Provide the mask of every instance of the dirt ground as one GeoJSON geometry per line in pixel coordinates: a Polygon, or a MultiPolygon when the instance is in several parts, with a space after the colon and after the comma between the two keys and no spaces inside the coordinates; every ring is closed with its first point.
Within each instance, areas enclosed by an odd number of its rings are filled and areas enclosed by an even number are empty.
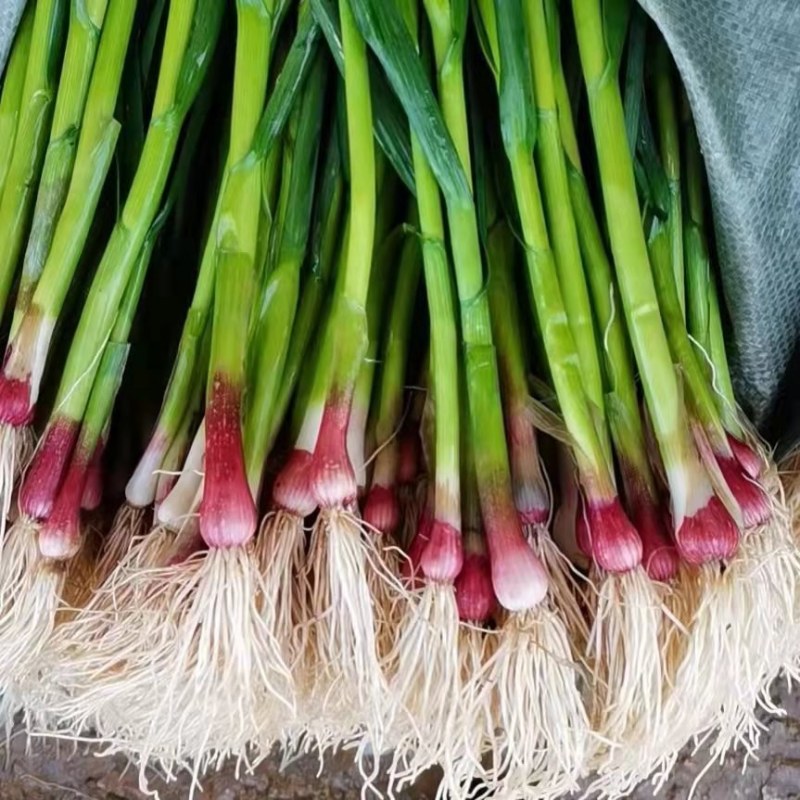
{"type": "MultiPolygon", "coordinates": [[[[22,736],[13,738],[5,763],[0,763],[0,800],[144,800],[148,796],[139,790],[137,773],[120,758],[100,758],[92,751],[83,750],[76,752],[39,741],[27,745],[22,736]]],[[[774,691],[787,715],[770,721],[763,737],[759,761],[750,763],[743,774],[741,754],[733,755],[722,766],[714,765],[703,777],[694,796],[698,800],[800,800],[800,693],[790,694],[785,686],[778,686],[774,691]]],[[[328,761],[324,773],[318,776],[318,761],[308,757],[280,772],[275,761],[261,765],[252,775],[236,776],[231,767],[205,779],[199,800],[347,800],[360,798],[361,781],[348,756],[341,755],[328,761]]],[[[686,800],[705,760],[687,753],[678,766],[672,779],[656,796],[665,800],[686,800]]],[[[151,788],[157,790],[159,800],[183,800],[189,796],[190,785],[185,776],[168,784],[151,775],[151,788]]],[[[426,800],[435,796],[437,775],[431,773],[410,790],[396,794],[399,800],[426,800]]],[[[642,785],[629,800],[643,800],[654,797],[652,789],[642,785]]]]}

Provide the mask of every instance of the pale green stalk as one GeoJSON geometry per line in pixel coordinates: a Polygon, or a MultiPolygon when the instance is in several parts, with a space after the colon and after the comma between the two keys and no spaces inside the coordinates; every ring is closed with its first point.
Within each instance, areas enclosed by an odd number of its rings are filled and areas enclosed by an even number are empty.
{"type": "Polygon", "coordinates": [[[0,248],[0,310],[5,308],[24,242],[51,121],[62,38],[63,19],[66,9],[66,0],[38,0],[34,12],[33,29],[25,76],[16,135],[0,203],[0,229],[3,233],[3,244],[0,248]]]}
{"type": "Polygon", "coordinates": [[[202,82],[216,43],[222,9],[212,0],[171,0],[153,111],[140,160],[132,185],[92,282],[62,375],[56,402],[56,412],[73,419],[81,419],[86,406],[100,355],[111,333],[121,300],[148,230],[156,214],[170,170],[185,116],[202,82]]]}
{"type": "MultiPolygon", "coordinates": [[[[42,170],[14,313],[15,322],[12,326],[12,335],[26,310],[43,269],[49,251],[58,217],[64,204],[75,159],[81,123],[109,0],[71,0],[69,24],[64,59],[59,82],[49,139],[42,170]]],[[[131,14],[131,9],[119,9],[115,12],[123,19],[131,14]]],[[[115,6],[134,5],[128,0],[111,0],[115,6]]]]}
{"type": "Polygon", "coordinates": [[[595,424],[609,464],[612,458],[606,420],[603,382],[594,323],[575,220],[571,204],[565,156],[561,139],[551,49],[543,0],[528,0],[524,5],[536,109],[536,144],[535,151],[545,205],[546,217],[564,305],[580,363],[581,374],[587,398],[594,408],[595,424]]]}
{"type": "MultiPolygon", "coordinates": [[[[2,89],[0,93],[0,153],[9,154],[13,153],[21,107],[27,64],[31,45],[34,15],[30,3],[23,16],[12,46],[10,55],[2,81],[2,89]]],[[[0,163],[0,197],[2,197],[6,176],[11,162],[11,158],[1,158],[0,163]]]]}
{"type": "Polygon", "coordinates": [[[661,159],[669,186],[669,208],[668,223],[670,239],[670,252],[672,268],[679,303],[684,317],[686,313],[686,298],[682,209],[680,147],[674,78],[675,68],[665,41],[659,36],[655,47],[654,64],[654,92],[661,159]]]}
{"type": "Polygon", "coordinates": [[[697,455],[693,445],[654,285],[647,246],[642,228],[631,155],[627,143],[624,115],[616,71],[609,68],[609,58],[604,37],[603,19],[599,0],[573,0],[572,4],[584,78],[586,84],[611,248],[631,341],[639,370],[653,430],[669,480],[676,524],[682,519],[687,507],[687,499],[695,489],[699,491],[697,455]]]}
{"type": "Polygon", "coordinates": [[[266,274],[250,348],[255,352],[254,377],[245,420],[244,439],[246,468],[252,492],[257,498],[268,453],[273,445],[278,426],[274,421],[296,314],[300,285],[300,274],[306,252],[316,178],[317,157],[321,130],[325,81],[324,76],[325,62],[319,57],[304,87],[302,96],[289,122],[284,150],[278,217],[272,227],[272,261],[266,274]]]}
{"type": "Polygon", "coordinates": [[[372,116],[366,46],[356,26],[348,0],[340,0],[340,10],[344,56],[345,91],[350,179],[350,217],[342,271],[339,276],[310,397],[311,408],[319,408],[329,400],[350,408],[357,379],[368,344],[368,324],[366,311],[375,237],[376,211],[376,174],[375,151],[372,133],[372,116]]]}
{"type": "Polygon", "coordinates": [[[530,92],[529,64],[524,29],[518,30],[515,23],[522,23],[522,15],[518,11],[516,20],[507,20],[503,15],[494,15],[494,6],[488,2],[481,5],[485,30],[488,35],[498,79],[503,142],[510,165],[526,260],[528,283],[538,320],[551,375],[562,415],[573,442],[573,450],[585,491],[595,500],[611,500],[616,494],[611,463],[596,424],[606,424],[602,416],[598,421],[586,393],[579,360],[560,286],[554,255],[551,249],[542,201],[532,155],[536,133],[535,122],[531,116],[533,102],[530,92]]]}
{"type": "MultiPolygon", "coordinates": [[[[460,311],[461,331],[464,347],[469,416],[482,511],[485,519],[492,519],[492,535],[498,534],[496,523],[515,515],[496,360],[475,207],[472,197],[446,196],[450,237],[460,311]]],[[[470,185],[472,172],[465,92],[463,51],[466,28],[466,4],[456,0],[425,0],[425,6],[432,31],[440,101],[444,120],[470,185]]],[[[503,531],[504,536],[514,536],[514,531],[503,531]]],[[[434,355],[432,366],[438,370],[434,355]]],[[[436,410],[437,425],[440,414],[436,410]]]]}
{"type": "MultiPolygon", "coordinates": [[[[656,484],[650,467],[644,430],[642,423],[634,366],[627,337],[619,293],[582,167],[573,120],[571,104],[558,50],[551,51],[562,141],[566,158],[570,195],[593,306],[601,338],[605,369],[605,385],[608,421],[615,447],[619,457],[625,464],[622,474],[628,496],[632,493],[628,485],[631,475],[639,476],[652,500],[656,498],[656,484]]],[[[557,14],[552,1],[548,7],[548,13],[557,14]]]]}

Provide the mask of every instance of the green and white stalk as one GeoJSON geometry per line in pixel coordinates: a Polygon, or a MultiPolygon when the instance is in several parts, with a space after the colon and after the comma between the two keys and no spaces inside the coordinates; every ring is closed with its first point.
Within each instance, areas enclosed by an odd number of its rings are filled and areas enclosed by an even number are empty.
{"type": "MultiPolygon", "coordinates": [[[[500,394],[497,363],[492,337],[491,320],[474,202],[471,197],[463,199],[445,195],[460,311],[470,417],[481,506],[490,554],[495,592],[500,603],[510,611],[522,612],[533,608],[546,596],[547,579],[541,564],[528,547],[514,505],[500,394]]],[[[432,33],[440,101],[445,122],[468,180],[472,175],[464,80],[464,50],[468,6],[461,0],[426,0],[425,6],[432,33]]]]}
{"type": "MultiPolygon", "coordinates": [[[[374,247],[377,203],[375,153],[372,135],[372,118],[365,44],[354,22],[348,0],[341,0],[340,7],[345,65],[345,90],[350,179],[350,219],[342,269],[338,276],[315,371],[307,412],[294,449],[313,454],[302,475],[296,478],[307,485],[295,490],[307,496],[310,488],[316,505],[322,508],[340,508],[356,501],[357,489],[354,468],[347,453],[346,440],[356,383],[368,345],[367,303],[374,247]]],[[[296,511],[308,513],[305,508],[296,511]]]]}
{"type": "Polygon", "coordinates": [[[575,218],[571,207],[565,155],[561,138],[553,68],[554,44],[550,39],[543,0],[532,0],[524,4],[528,48],[533,78],[533,93],[536,109],[535,154],[549,233],[563,300],[578,357],[585,394],[593,414],[598,435],[605,451],[607,463],[611,461],[611,449],[606,418],[604,389],[598,344],[586,276],[584,270],[575,218]]]}
{"type": "MultiPolygon", "coordinates": [[[[516,27],[508,18],[508,9],[494,15],[492,2],[481,2],[482,17],[498,81],[502,137],[511,172],[519,216],[527,269],[528,286],[534,306],[551,375],[563,418],[573,443],[573,450],[584,495],[584,513],[590,534],[593,559],[602,569],[614,573],[623,573],[635,568],[642,559],[642,543],[619,503],[611,459],[604,443],[605,418],[596,416],[603,408],[593,407],[585,387],[568,310],[564,302],[553,252],[551,247],[536,170],[531,155],[537,135],[536,121],[530,113],[533,106],[525,31],[531,20],[523,20],[518,2],[513,17],[516,27]]],[[[582,335],[593,335],[593,329],[582,328],[582,335]]],[[[536,39],[547,39],[546,28],[536,39]]],[[[536,27],[545,25],[541,18],[536,27]]]]}
{"type": "MultiPolygon", "coordinates": [[[[12,337],[29,304],[48,255],[56,224],[66,197],[75,160],[81,124],[102,30],[110,0],[72,0],[70,4],[69,25],[49,140],[44,158],[16,302],[11,332],[12,337]]],[[[131,9],[116,9],[115,13],[123,18],[131,15],[131,9]]],[[[114,5],[133,5],[125,0],[113,0],[114,5]]]]}
{"type": "Polygon", "coordinates": [[[687,319],[688,329],[713,388],[716,402],[723,424],[731,439],[731,445],[742,465],[752,476],[757,477],[763,466],[759,457],[737,447],[748,437],[740,419],[727,358],[717,282],[712,272],[706,224],[706,192],[703,159],[687,100],[684,95],[683,147],[684,181],[684,243],[687,296],[687,319]]]}
{"type": "Polygon", "coordinates": [[[696,451],[687,424],[684,405],[660,311],[642,227],[631,156],[626,137],[625,120],[616,71],[610,68],[604,33],[604,21],[599,0],[573,0],[572,4],[584,79],[587,89],[612,254],[630,336],[654,433],[669,484],[673,525],[677,544],[683,556],[694,562],[712,561],[732,554],[738,542],[738,532],[732,519],[714,493],[710,480],[696,451]]]}
{"type": "Polygon", "coordinates": [[[80,512],[82,499],[92,461],[110,423],[116,397],[121,384],[131,345],[129,338],[148,268],[157,239],[158,228],[154,228],[146,239],[124,295],[108,342],[105,347],[71,458],[62,483],[55,496],[52,509],[40,531],[38,539],[40,553],[46,559],[65,560],[79,553],[82,539],[80,512]]]}
{"type": "Polygon", "coordinates": [[[528,408],[529,396],[520,312],[514,286],[515,241],[513,232],[505,220],[496,220],[487,232],[485,246],[490,273],[488,283],[494,338],[496,344],[505,417],[506,433],[509,450],[515,502],[522,524],[526,526],[546,526],[550,517],[550,502],[547,485],[542,469],[536,433],[528,408]]]}
{"type": "Polygon", "coordinates": [[[22,93],[14,147],[10,154],[8,170],[0,199],[0,229],[3,233],[3,246],[0,250],[0,308],[5,309],[29,226],[31,210],[51,122],[56,91],[57,72],[60,64],[66,0],[42,0],[37,2],[33,14],[33,25],[22,93]]]}
{"type": "MultiPolygon", "coordinates": [[[[156,216],[169,175],[185,118],[203,81],[219,32],[221,8],[210,0],[171,2],[154,105],[140,161],[130,190],[110,237],[89,289],[64,368],[51,417],[35,461],[28,472],[19,498],[22,512],[34,519],[47,518],[52,504],[54,491],[60,483],[74,445],[104,348],[111,334],[126,287],[135,268],[146,236],[156,216]]],[[[36,291],[45,289],[44,274],[36,291]]]]}
{"type": "Polygon", "coordinates": [[[294,337],[294,327],[299,297],[302,266],[305,260],[314,194],[325,85],[325,62],[318,58],[304,86],[302,95],[288,125],[284,150],[278,215],[273,224],[270,250],[274,255],[268,267],[255,314],[251,348],[254,355],[252,391],[248,399],[244,432],[246,470],[251,491],[255,498],[259,496],[266,461],[280,426],[279,399],[284,384],[287,359],[294,337]]]}
{"type": "Polygon", "coordinates": [[[114,116],[134,15],[133,3],[114,2],[106,20],[85,105],[85,110],[68,191],[52,235],[52,242],[39,281],[22,317],[16,314],[0,380],[0,421],[17,428],[28,425],[33,419],[54,331],[63,311],[65,300],[80,260],[114,153],[120,127],[114,116]]]}
{"type": "Polygon", "coordinates": [[[343,220],[344,192],[344,180],[337,128],[334,127],[327,149],[326,159],[317,200],[309,266],[309,274],[305,277],[295,317],[291,340],[287,354],[271,432],[268,438],[274,439],[280,422],[286,417],[290,402],[296,391],[309,344],[319,326],[318,321],[329,286],[330,277],[340,251],[343,251],[347,237],[348,223],[343,220]]]}
{"type": "MultiPolygon", "coordinates": [[[[627,337],[619,293],[583,170],[572,113],[572,109],[558,47],[554,46],[551,50],[562,142],[566,159],[570,196],[597,325],[601,332],[607,416],[618,461],[628,509],[643,543],[643,563],[651,578],[664,581],[674,576],[677,568],[677,554],[665,530],[656,481],[650,465],[645,434],[642,423],[633,361],[627,337]]],[[[551,30],[557,30],[557,11],[552,1],[547,8],[551,30]]]]}
{"type": "Polygon", "coordinates": [[[654,48],[653,87],[661,160],[668,183],[669,189],[668,227],[669,231],[671,264],[679,303],[684,317],[686,316],[686,293],[684,259],[684,244],[681,175],[681,159],[676,90],[674,76],[676,71],[666,43],[662,37],[659,36],[654,48]]]}
{"type": "MultiPolygon", "coordinates": [[[[386,535],[393,536],[400,522],[400,511],[396,493],[398,434],[403,413],[410,333],[422,263],[420,245],[415,236],[407,234],[398,263],[383,344],[373,437],[375,450],[374,467],[363,511],[364,520],[368,526],[386,535]]],[[[372,280],[374,284],[381,282],[388,284],[385,273],[372,280]]]]}
{"type": "MultiPolygon", "coordinates": [[[[29,5],[22,18],[13,43],[10,55],[2,80],[2,89],[0,93],[0,152],[7,154],[13,153],[22,106],[22,101],[27,65],[32,40],[34,13],[29,5]]],[[[0,197],[2,197],[5,181],[11,162],[11,158],[4,158],[0,163],[0,197]]]]}
{"type": "Polygon", "coordinates": [[[398,187],[392,179],[383,180],[378,196],[378,214],[376,222],[376,246],[367,303],[368,345],[356,383],[347,433],[347,451],[355,473],[359,499],[366,493],[368,478],[367,447],[374,448],[374,442],[370,442],[368,426],[373,397],[373,387],[379,354],[385,328],[385,317],[391,313],[386,306],[390,288],[398,271],[409,267],[409,261],[414,255],[403,246],[403,239],[406,232],[402,225],[389,230],[389,226],[396,220],[398,187]]]}
{"type": "Polygon", "coordinates": [[[255,502],[246,478],[242,433],[243,399],[246,383],[246,359],[252,309],[256,296],[258,230],[260,218],[263,153],[255,152],[253,147],[267,87],[272,17],[264,0],[238,0],[237,5],[237,42],[234,93],[241,101],[241,106],[232,110],[228,166],[224,175],[214,237],[216,267],[211,346],[205,417],[206,438],[204,487],[200,515],[201,535],[210,548],[228,548],[245,545],[255,533],[257,522],[255,502]]]}

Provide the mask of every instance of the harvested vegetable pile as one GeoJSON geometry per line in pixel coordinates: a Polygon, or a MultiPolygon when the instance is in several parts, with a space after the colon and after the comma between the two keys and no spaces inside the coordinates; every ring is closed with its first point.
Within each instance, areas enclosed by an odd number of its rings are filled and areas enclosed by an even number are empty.
{"type": "Polygon", "coordinates": [[[734,397],[702,156],[685,95],[666,44],[650,21],[623,0],[235,0],[31,0],[14,41],[0,93],[0,293],[5,345],[0,387],[0,683],[5,725],[21,717],[30,734],[96,742],[146,768],[201,777],[230,758],[248,770],[269,754],[350,749],[368,784],[383,770],[393,788],[407,785],[434,763],[443,766],[442,796],[555,798],[580,788],[618,798],[644,779],[663,782],[686,742],[705,742],[716,759],[738,746],[756,752],[773,679],[796,673],[800,651],[800,557],[776,465],[734,397]]]}

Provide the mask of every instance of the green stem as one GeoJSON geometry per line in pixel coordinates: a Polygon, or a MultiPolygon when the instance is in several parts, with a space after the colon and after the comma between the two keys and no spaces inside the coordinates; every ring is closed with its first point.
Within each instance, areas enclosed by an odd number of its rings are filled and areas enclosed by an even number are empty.
{"type": "Polygon", "coordinates": [[[296,314],[274,416],[268,439],[273,440],[286,414],[289,404],[297,386],[310,341],[319,328],[318,321],[327,292],[331,273],[339,250],[343,250],[343,241],[346,241],[348,225],[342,223],[344,186],[338,138],[335,130],[328,147],[328,154],[317,205],[315,229],[312,238],[311,270],[303,285],[302,294],[296,314]]]}
{"type": "MultiPolygon", "coordinates": [[[[0,95],[0,152],[8,154],[13,152],[22,105],[22,101],[25,78],[33,31],[33,12],[30,4],[23,15],[15,38],[2,80],[2,91],[0,95]]],[[[10,159],[4,157],[0,162],[0,199],[2,195],[7,173],[10,166],[10,159]]]]}
{"type": "Polygon", "coordinates": [[[686,312],[686,297],[684,263],[680,151],[680,144],[677,115],[674,79],[674,66],[665,41],[659,36],[655,49],[655,95],[660,151],[662,162],[669,185],[669,211],[668,222],[671,262],[678,300],[684,319],[686,312]]]}
{"type": "Polygon", "coordinates": [[[85,244],[100,196],[113,156],[120,128],[114,116],[135,11],[128,2],[114,2],[106,19],[90,84],[68,193],[53,233],[52,243],[30,304],[43,316],[53,320],[58,318],[85,244]]]}
{"type": "Polygon", "coordinates": [[[673,359],[679,365],[688,390],[693,411],[707,432],[715,452],[727,452],[725,433],[711,386],[686,329],[671,269],[669,227],[656,222],[649,238],[650,261],[661,311],[673,359]]]}
{"type": "MultiPolygon", "coordinates": [[[[598,429],[606,420],[596,417],[586,393],[571,327],[563,299],[553,252],[551,248],[537,176],[531,153],[535,131],[531,117],[530,76],[524,28],[518,28],[524,24],[518,11],[516,21],[497,14],[495,23],[490,19],[486,29],[498,31],[494,59],[498,70],[503,140],[511,171],[525,254],[529,289],[536,312],[549,367],[562,415],[573,441],[573,450],[585,490],[592,499],[610,500],[616,493],[611,464],[598,429]]],[[[484,12],[493,13],[493,6],[488,3],[484,12]]]]}
{"type": "MultiPolygon", "coordinates": [[[[493,515],[499,509],[514,509],[495,352],[493,344],[488,296],[485,290],[483,267],[475,206],[471,198],[467,201],[446,197],[450,235],[465,352],[466,378],[470,424],[482,506],[485,515],[493,515]]],[[[454,30],[449,0],[425,0],[425,6],[432,31],[441,106],[446,126],[454,143],[463,168],[470,181],[472,175],[463,70],[464,30],[454,30]]]]}
{"type": "MultiPolygon", "coordinates": [[[[626,137],[625,120],[616,73],[611,67],[606,49],[600,0],[573,0],[572,4],[584,78],[586,84],[612,253],[630,335],[654,431],[671,485],[673,499],[686,497],[688,476],[695,473],[697,458],[689,435],[685,413],[660,312],[645,239],[642,229],[631,156],[626,137]]],[[[677,519],[682,519],[683,508],[675,508],[677,519]]]]}
{"type": "Polygon", "coordinates": [[[35,6],[32,36],[22,94],[17,132],[0,203],[0,229],[3,233],[4,244],[0,252],[0,310],[5,308],[24,242],[36,185],[45,151],[55,94],[55,85],[60,56],[65,0],[40,0],[35,6]]]}
{"type": "MultiPolygon", "coordinates": [[[[35,204],[32,224],[24,257],[22,274],[15,307],[15,320],[19,323],[30,301],[36,284],[41,276],[53,237],[55,226],[65,200],[74,164],[81,123],[109,0],[85,0],[71,3],[69,27],[50,134],[35,204]]],[[[128,4],[121,0],[114,0],[111,13],[122,19],[131,16],[131,10],[120,7],[128,4]]]]}
{"type": "Polygon", "coordinates": [[[536,154],[551,241],[563,300],[580,364],[581,375],[587,398],[594,407],[596,424],[607,461],[611,461],[611,450],[605,418],[605,406],[602,375],[591,305],[582,262],[576,223],[571,205],[565,157],[561,138],[550,44],[543,0],[531,0],[525,4],[526,24],[534,83],[534,93],[537,115],[536,154]]]}
{"type": "Polygon", "coordinates": [[[358,31],[348,0],[339,0],[344,57],[345,90],[350,178],[350,221],[341,291],[336,297],[329,330],[333,337],[334,371],[329,389],[337,393],[341,392],[348,403],[352,400],[352,394],[368,343],[368,325],[366,310],[375,237],[376,211],[376,181],[375,150],[372,132],[372,116],[366,44],[358,31]]]}
{"type": "Polygon", "coordinates": [[[268,249],[275,253],[262,294],[252,347],[256,357],[254,386],[248,407],[244,432],[246,467],[251,488],[256,497],[260,486],[267,455],[273,444],[278,427],[274,422],[288,352],[291,340],[298,300],[301,268],[305,258],[314,192],[318,147],[321,128],[325,84],[323,59],[318,59],[308,79],[301,99],[289,123],[285,145],[278,219],[272,229],[273,245],[268,249]]]}
{"type": "Polygon", "coordinates": [[[388,309],[388,317],[383,338],[383,351],[379,384],[376,401],[376,416],[374,428],[374,447],[378,450],[372,484],[379,482],[385,486],[393,486],[397,460],[397,442],[396,437],[403,411],[410,330],[421,271],[421,254],[417,237],[407,233],[398,261],[393,291],[387,304],[385,300],[388,292],[389,276],[385,272],[372,280],[376,288],[384,287],[381,292],[370,290],[376,295],[374,309],[369,308],[370,323],[378,336],[371,336],[371,347],[374,340],[375,357],[371,359],[374,373],[374,364],[377,359],[381,318],[388,309]]]}
{"type": "Polygon", "coordinates": [[[738,415],[725,344],[717,285],[712,275],[706,226],[705,173],[702,155],[687,100],[683,94],[684,123],[685,249],[689,331],[697,346],[702,349],[701,363],[713,385],[715,400],[726,430],[734,436],[742,437],[744,433],[738,415]]]}
{"type": "MultiPolygon", "coordinates": [[[[651,497],[656,498],[656,485],[649,462],[636,385],[635,371],[622,312],[620,297],[581,163],[572,113],[572,109],[560,56],[552,52],[561,135],[566,157],[570,196],[585,268],[591,292],[593,308],[602,337],[602,351],[604,359],[607,415],[614,445],[621,458],[633,467],[633,472],[639,475],[651,497]]],[[[624,482],[630,474],[626,469],[622,474],[624,482]]],[[[630,488],[626,483],[626,493],[630,497],[630,488]]]]}
{"type": "Polygon", "coordinates": [[[58,412],[78,421],[83,415],[97,368],[98,357],[111,333],[121,299],[136,263],[145,237],[158,209],[179,139],[183,121],[205,74],[219,29],[221,9],[212,5],[210,0],[172,0],[170,7],[154,106],[140,161],[129,193],[92,282],[64,369],[56,402],[58,412]]]}

